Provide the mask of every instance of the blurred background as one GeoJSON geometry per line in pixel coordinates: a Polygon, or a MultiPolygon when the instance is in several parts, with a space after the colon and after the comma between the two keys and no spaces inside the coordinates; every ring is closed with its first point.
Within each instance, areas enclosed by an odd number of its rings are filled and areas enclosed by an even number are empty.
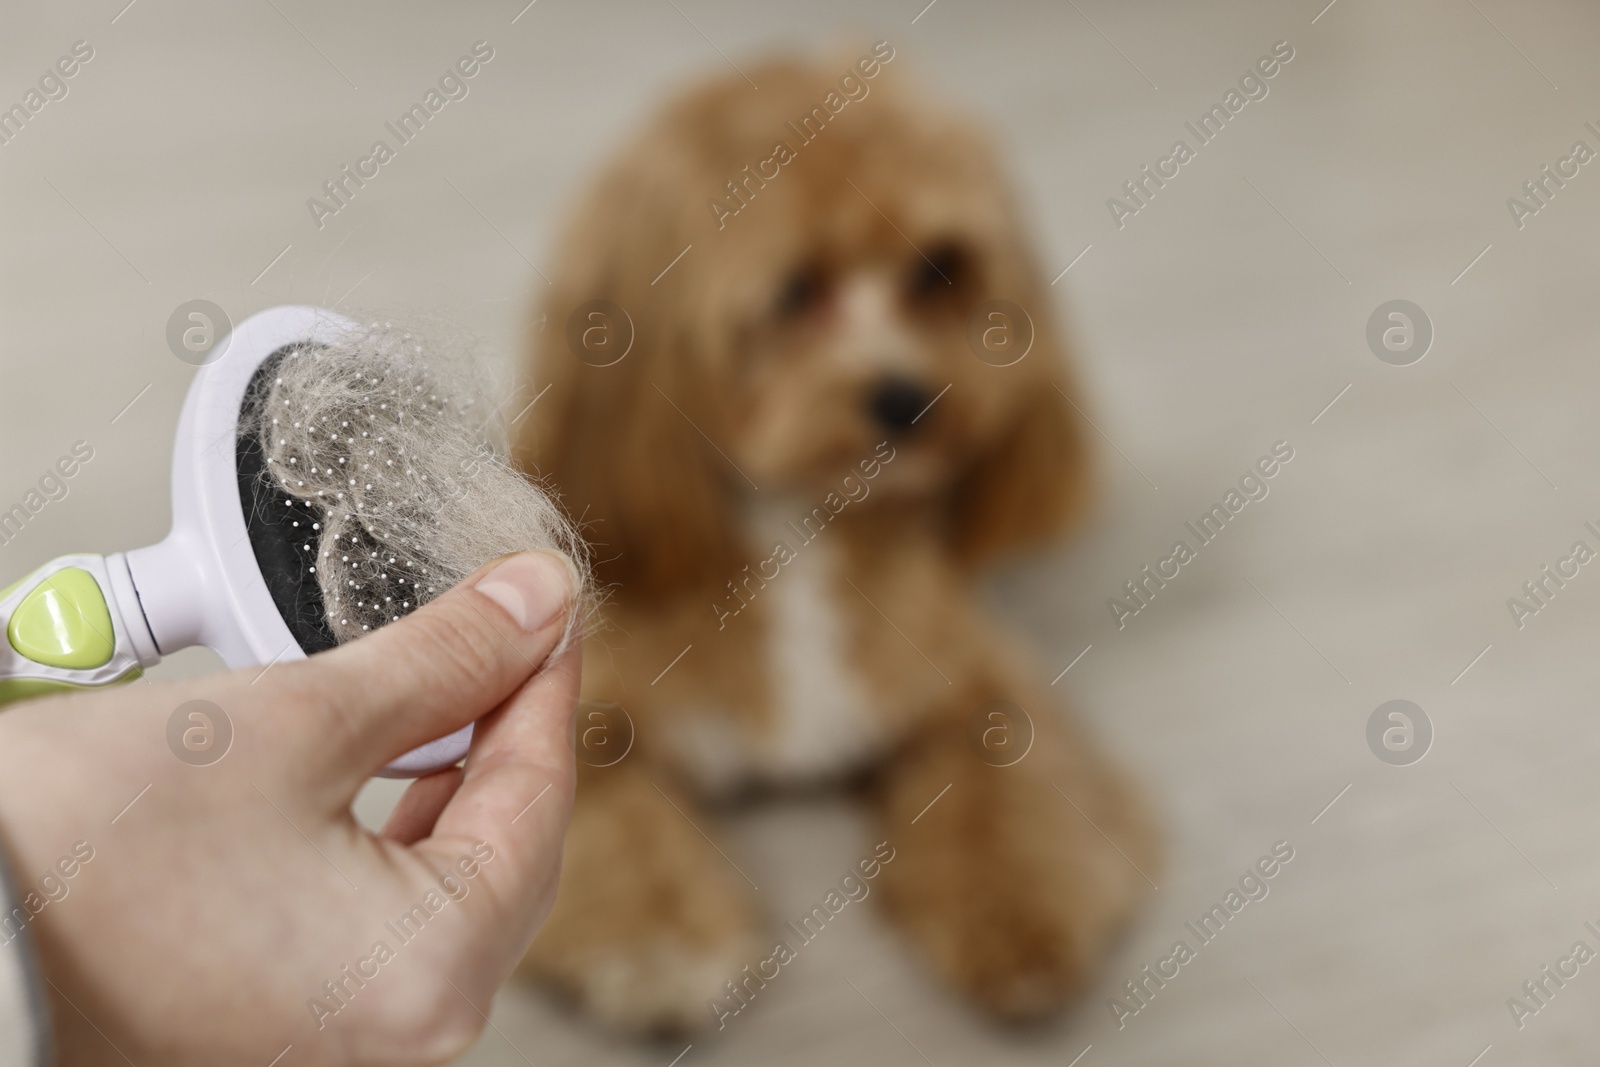
{"type": "MultiPolygon", "coordinates": [[[[444,314],[482,336],[511,375],[563,217],[605,157],[678,85],[775,50],[859,52],[885,38],[934,96],[981,117],[1004,147],[1046,272],[1074,337],[1099,444],[1103,502],[1087,530],[1057,552],[994,577],[994,604],[1036,643],[1040,674],[1073,706],[1154,794],[1170,855],[1157,892],[1075,1012],[1022,1034],[993,1028],[933,984],[869,909],[853,910],[725,1032],[644,1045],[595,1030],[531,987],[508,985],[467,1064],[997,1063],[1018,1064],[1554,1064],[1592,1059],[1600,984],[1586,967],[1520,1028],[1506,1002],[1600,923],[1595,627],[1600,581],[1585,567],[1520,626],[1507,601],[1600,526],[1595,282],[1600,166],[1583,166],[1540,205],[1522,189],[1584,142],[1600,152],[1600,79],[1593,61],[1600,11],[1590,4],[1496,0],[970,4],[969,0],[754,5],[708,0],[589,5],[550,0],[450,4],[71,0],[8,10],[0,40],[0,105],[11,106],[81,40],[94,55],[0,152],[0,509],[18,501],[79,440],[94,459],[0,551],[0,585],[63,551],[113,551],[157,541],[167,529],[170,440],[192,369],[167,348],[167,317],[188,299],[213,300],[234,319],[287,301],[444,314]],[[1279,440],[1295,458],[1198,559],[1121,629],[1107,604],[1279,440]],[[305,204],[480,39],[494,60],[338,214],[316,225],[305,204]],[[1106,1001],[1156,960],[1278,840],[1293,845],[1294,862],[1122,1029],[1106,1001]],[[1281,40],[1295,56],[1225,130],[1120,229],[1107,205],[1281,40]],[[1390,300],[1405,300],[1425,352],[1369,344],[1369,319],[1390,300]],[[1374,710],[1392,699],[1413,702],[1411,748],[1368,743],[1374,710]]],[[[733,842],[774,915],[800,913],[863,851],[865,830],[843,800],[773,804],[733,820],[733,842]]],[[[153,678],[217,669],[213,655],[175,655],[153,678]]],[[[380,820],[397,791],[384,782],[363,795],[363,818],[380,820]]]]}

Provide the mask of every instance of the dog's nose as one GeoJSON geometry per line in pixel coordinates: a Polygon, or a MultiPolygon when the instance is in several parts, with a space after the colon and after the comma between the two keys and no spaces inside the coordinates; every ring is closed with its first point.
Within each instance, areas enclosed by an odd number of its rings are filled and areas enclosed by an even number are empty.
{"type": "Polygon", "coordinates": [[[871,414],[878,424],[887,430],[902,433],[909,431],[928,406],[931,398],[929,391],[916,381],[902,378],[889,378],[879,383],[871,392],[868,403],[871,414]]]}

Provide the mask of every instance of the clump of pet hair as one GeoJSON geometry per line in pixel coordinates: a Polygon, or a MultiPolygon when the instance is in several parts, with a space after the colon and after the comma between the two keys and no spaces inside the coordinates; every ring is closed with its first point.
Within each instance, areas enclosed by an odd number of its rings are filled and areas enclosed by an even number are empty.
{"type": "Polygon", "coordinates": [[[265,474],[306,510],[317,534],[306,547],[308,572],[322,592],[327,625],[340,644],[393,621],[449,590],[479,567],[500,555],[531,549],[555,549],[574,562],[579,593],[558,652],[583,631],[593,613],[588,555],[579,534],[547,492],[511,466],[500,412],[492,401],[488,376],[472,342],[457,330],[435,326],[424,329],[374,322],[346,330],[330,343],[292,347],[279,357],[253,427],[265,455],[265,474]]]}

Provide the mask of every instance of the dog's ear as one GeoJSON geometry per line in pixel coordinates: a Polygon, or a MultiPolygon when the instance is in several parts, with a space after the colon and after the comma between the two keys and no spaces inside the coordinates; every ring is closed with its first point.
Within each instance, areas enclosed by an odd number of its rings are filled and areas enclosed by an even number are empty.
{"type": "Polygon", "coordinates": [[[536,338],[531,389],[550,388],[514,428],[514,456],[525,472],[548,480],[595,549],[597,579],[604,585],[625,584],[631,596],[648,598],[736,572],[735,519],[723,472],[697,426],[716,433],[702,403],[716,385],[703,381],[695,347],[707,343],[686,308],[695,305],[695,264],[680,263],[658,284],[651,284],[687,243],[672,223],[682,206],[665,202],[670,181],[645,169],[662,161],[636,152],[620,160],[593,191],[573,222],[557,261],[536,338]]]}
{"type": "Polygon", "coordinates": [[[964,560],[975,565],[1021,549],[1039,546],[1065,530],[1084,513],[1092,491],[1090,454],[1065,356],[1041,296],[1029,313],[1035,328],[1034,346],[1017,366],[984,368],[984,373],[1011,376],[1012,411],[1004,432],[969,465],[951,493],[949,519],[954,551],[964,560]]]}

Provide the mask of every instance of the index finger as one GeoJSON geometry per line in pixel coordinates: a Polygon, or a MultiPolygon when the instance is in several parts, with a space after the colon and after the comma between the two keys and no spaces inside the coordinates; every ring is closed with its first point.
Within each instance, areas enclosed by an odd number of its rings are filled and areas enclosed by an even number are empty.
{"type": "Polygon", "coordinates": [[[560,864],[562,839],[570,819],[576,775],[571,729],[578,699],[582,651],[581,642],[575,642],[478,726],[459,787],[436,821],[432,836],[415,846],[446,862],[463,847],[485,842],[494,849],[495,862],[483,868],[501,906],[492,915],[476,911],[472,921],[492,925],[495,944],[513,951],[507,967],[522,955],[552,903],[560,864]]]}
{"type": "Polygon", "coordinates": [[[411,748],[451,733],[499,706],[520,689],[570,631],[573,600],[581,594],[576,570],[568,558],[549,551],[527,551],[491,562],[451,590],[407,616],[360,639],[311,658],[298,668],[323,696],[302,706],[298,732],[315,745],[314,764],[352,793],[375,770],[411,748]]]}

